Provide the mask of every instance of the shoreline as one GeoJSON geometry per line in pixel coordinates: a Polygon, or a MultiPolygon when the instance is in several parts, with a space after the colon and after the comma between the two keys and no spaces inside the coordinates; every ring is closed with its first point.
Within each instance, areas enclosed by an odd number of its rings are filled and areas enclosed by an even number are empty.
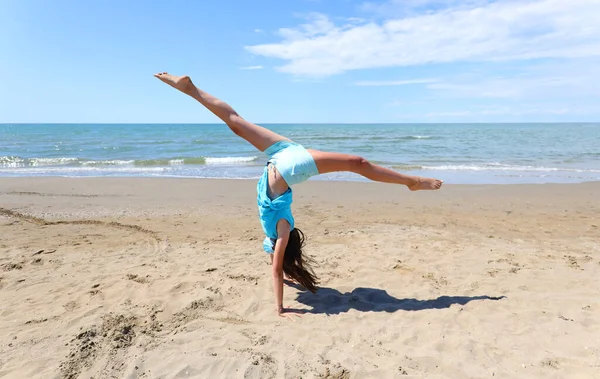
{"type": "MultiPolygon", "coordinates": [[[[110,176],[106,175],[102,176],[93,176],[83,175],[79,176],[63,175],[15,175],[11,176],[0,176],[0,181],[17,180],[45,180],[49,179],[60,180],[176,180],[224,181],[240,181],[244,182],[251,181],[257,181],[261,176],[252,177],[203,177],[166,175],[162,176],[124,176],[116,175],[110,176]]],[[[600,180],[593,180],[566,182],[528,182],[506,183],[447,183],[447,179],[445,179],[445,185],[456,186],[491,186],[536,185],[570,185],[591,184],[600,183],[600,180]]],[[[366,183],[383,184],[374,182],[368,179],[360,177],[356,180],[344,178],[326,179],[318,178],[325,177],[332,174],[320,174],[319,176],[310,178],[306,183],[366,183]]],[[[408,175],[430,177],[441,177],[445,175],[426,175],[421,172],[412,174],[409,170],[404,172],[408,175]]]]}

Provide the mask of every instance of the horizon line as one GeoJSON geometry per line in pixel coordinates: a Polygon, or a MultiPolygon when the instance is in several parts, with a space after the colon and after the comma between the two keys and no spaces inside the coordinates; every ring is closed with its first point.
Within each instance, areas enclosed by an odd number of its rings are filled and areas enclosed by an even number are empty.
{"type": "MultiPolygon", "coordinates": [[[[527,121],[523,122],[515,121],[509,121],[505,122],[497,121],[486,122],[480,121],[465,122],[451,121],[429,122],[270,122],[264,123],[256,122],[257,125],[348,125],[396,125],[419,124],[425,125],[440,124],[575,124],[600,124],[600,121],[527,121]]],[[[0,125],[217,125],[226,124],[223,122],[164,122],[156,123],[134,122],[0,122],[0,125]]]]}

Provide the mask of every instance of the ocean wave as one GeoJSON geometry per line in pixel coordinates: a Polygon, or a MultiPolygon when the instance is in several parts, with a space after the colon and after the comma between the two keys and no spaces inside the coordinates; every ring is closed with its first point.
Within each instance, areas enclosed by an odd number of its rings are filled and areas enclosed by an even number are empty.
{"type": "Polygon", "coordinates": [[[49,166],[64,165],[68,165],[77,162],[78,158],[58,157],[56,158],[32,158],[28,160],[29,166],[49,166]]]}
{"type": "Polygon", "coordinates": [[[46,166],[53,166],[68,165],[78,161],[77,158],[64,157],[50,158],[24,158],[16,156],[2,156],[0,159],[0,167],[7,168],[33,167],[46,166]]]}
{"type": "Polygon", "coordinates": [[[600,169],[589,169],[549,167],[532,166],[508,165],[497,163],[489,163],[483,164],[443,165],[432,166],[426,165],[402,164],[394,164],[390,165],[391,168],[400,171],[421,170],[444,171],[490,171],[523,172],[563,172],[586,173],[600,173],[600,169]]]}
{"type": "Polygon", "coordinates": [[[389,136],[385,135],[371,136],[357,135],[341,136],[304,136],[307,140],[314,141],[314,140],[318,141],[322,140],[327,141],[343,141],[348,140],[355,141],[353,140],[370,141],[395,141],[412,140],[433,139],[437,139],[438,137],[423,135],[389,136]]]}
{"type": "Polygon", "coordinates": [[[206,164],[230,164],[249,163],[257,160],[258,159],[257,155],[252,157],[207,157],[205,158],[206,164]]]}
{"type": "Polygon", "coordinates": [[[56,167],[25,167],[13,169],[0,168],[0,177],[27,176],[79,177],[142,177],[171,178],[192,178],[215,179],[258,179],[263,171],[251,170],[248,171],[211,169],[207,166],[199,169],[188,166],[187,168],[169,167],[118,166],[106,166],[102,167],[86,166],[58,166],[56,167]]]}
{"type": "Polygon", "coordinates": [[[197,139],[190,142],[193,144],[206,145],[210,145],[215,143],[215,141],[213,140],[208,139],[206,140],[201,140],[197,139]]]}
{"type": "Polygon", "coordinates": [[[402,171],[405,170],[407,171],[412,170],[422,170],[424,166],[416,165],[402,164],[404,165],[392,165],[391,168],[402,171]]]}
{"type": "Polygon", "coordinates": [[[131,160],[119,159],[97,160],[72,157],[42,158],[26,158],[15,156],[0,156],[0,168],[20,168],[68,166],[73,167],[111,167],[138,166],[145,167],[168,166],[193,165],[213,165],[217,164],[228,165],[248,164],[257,160],[258,156],[228,157],[184,157],[157,159],[131,160]]]}
{"type": "Polygon", "coordinates": [[[136,167],[132,166],[116,167],[114,166],[109,168],[107,167],[80,166],[76,167],[72,166],[63,166],[61,167],[23,167],[12,169],[0,168],[0,173],[13,174],[18,174],[39,175],[44,174],[51,175],[56,173],[61,174],[72,175],[90,173],[94,172],[99,173],[113,173],[134,174],[157,173],[162,173],[171,168],[165,167],[136,167]]]}
{"type": "Polygon", "coordinates": [[[4,156],[0,157],[0,167],[11,168],[16,168],[21,167],[25,164],[25,160],[19,157],[9,156],[4,156]]]}
{"type": "Polygon", "coordinates": [[[477,165],[451,165],[429,166],[419,166],[424,170],[455,171],[511,171],[534,172],[557,172],[600,173],[600,169],[586,169],[568,168],[550,167],[530,166],[508,165],[493,163],[489,164],[477,165]]]}
{"type": "Polygon", "coordinates": [[[129,165],[135,162],[132,160],[116,160],[96,161],[92,160],[90,161],[78,161],[81,165],[86,166],[114,166],[129,165]]]}
{"type": "Polygon", "coordinates": [[[434,138],[433,136],[419,135],[409,135],[411,136],[398,137],[394,139],[401,140],[417,140],[426,139],[430,139],[434,138]]]}
{"type": "Polygon", "coordinates": [[[188,157],[186,158],[174,158],[158,159],[136,160],[132,163],[136,166],[166,166],[191,165],[198,165],[205,164],[205,157],[188,157]]]}

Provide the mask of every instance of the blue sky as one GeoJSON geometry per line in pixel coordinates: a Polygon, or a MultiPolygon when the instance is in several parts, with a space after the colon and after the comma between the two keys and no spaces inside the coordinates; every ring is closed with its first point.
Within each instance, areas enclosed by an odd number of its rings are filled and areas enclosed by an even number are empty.
{"type": "Polygon", "coordinates": [[[120,1],[0,0],[0,122],[197,123],[218,121],[206,109],[151,77],[154,72],[163,71],[190,75],[198,86],[230,103],[244,117],[257,123],[350,122],[453,122],[600,121],[600,0],[386,0],[382,1],[318,0],[120,1]]]}

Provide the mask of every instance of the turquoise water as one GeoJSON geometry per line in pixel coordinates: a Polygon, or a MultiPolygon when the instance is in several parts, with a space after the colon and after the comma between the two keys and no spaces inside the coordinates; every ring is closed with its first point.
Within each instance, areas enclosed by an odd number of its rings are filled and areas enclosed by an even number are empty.
{"type": "MultiPolygon", "coordinates": [[[[341,124],[263,125],[310,148],[361,155],[369,160],[402,172],[442,178],[447,183],[552,183],[600,181],[600,124],[341,124]]],[[[267,158],[221,124],[182,125],[116,124],[0,124],[0,176],[132,176],[165,177],[230,178],[257,179],[267,158]]],[[[335,173],[317,177],[310,180],[364,180],[356,174],[335,173]]]]}

